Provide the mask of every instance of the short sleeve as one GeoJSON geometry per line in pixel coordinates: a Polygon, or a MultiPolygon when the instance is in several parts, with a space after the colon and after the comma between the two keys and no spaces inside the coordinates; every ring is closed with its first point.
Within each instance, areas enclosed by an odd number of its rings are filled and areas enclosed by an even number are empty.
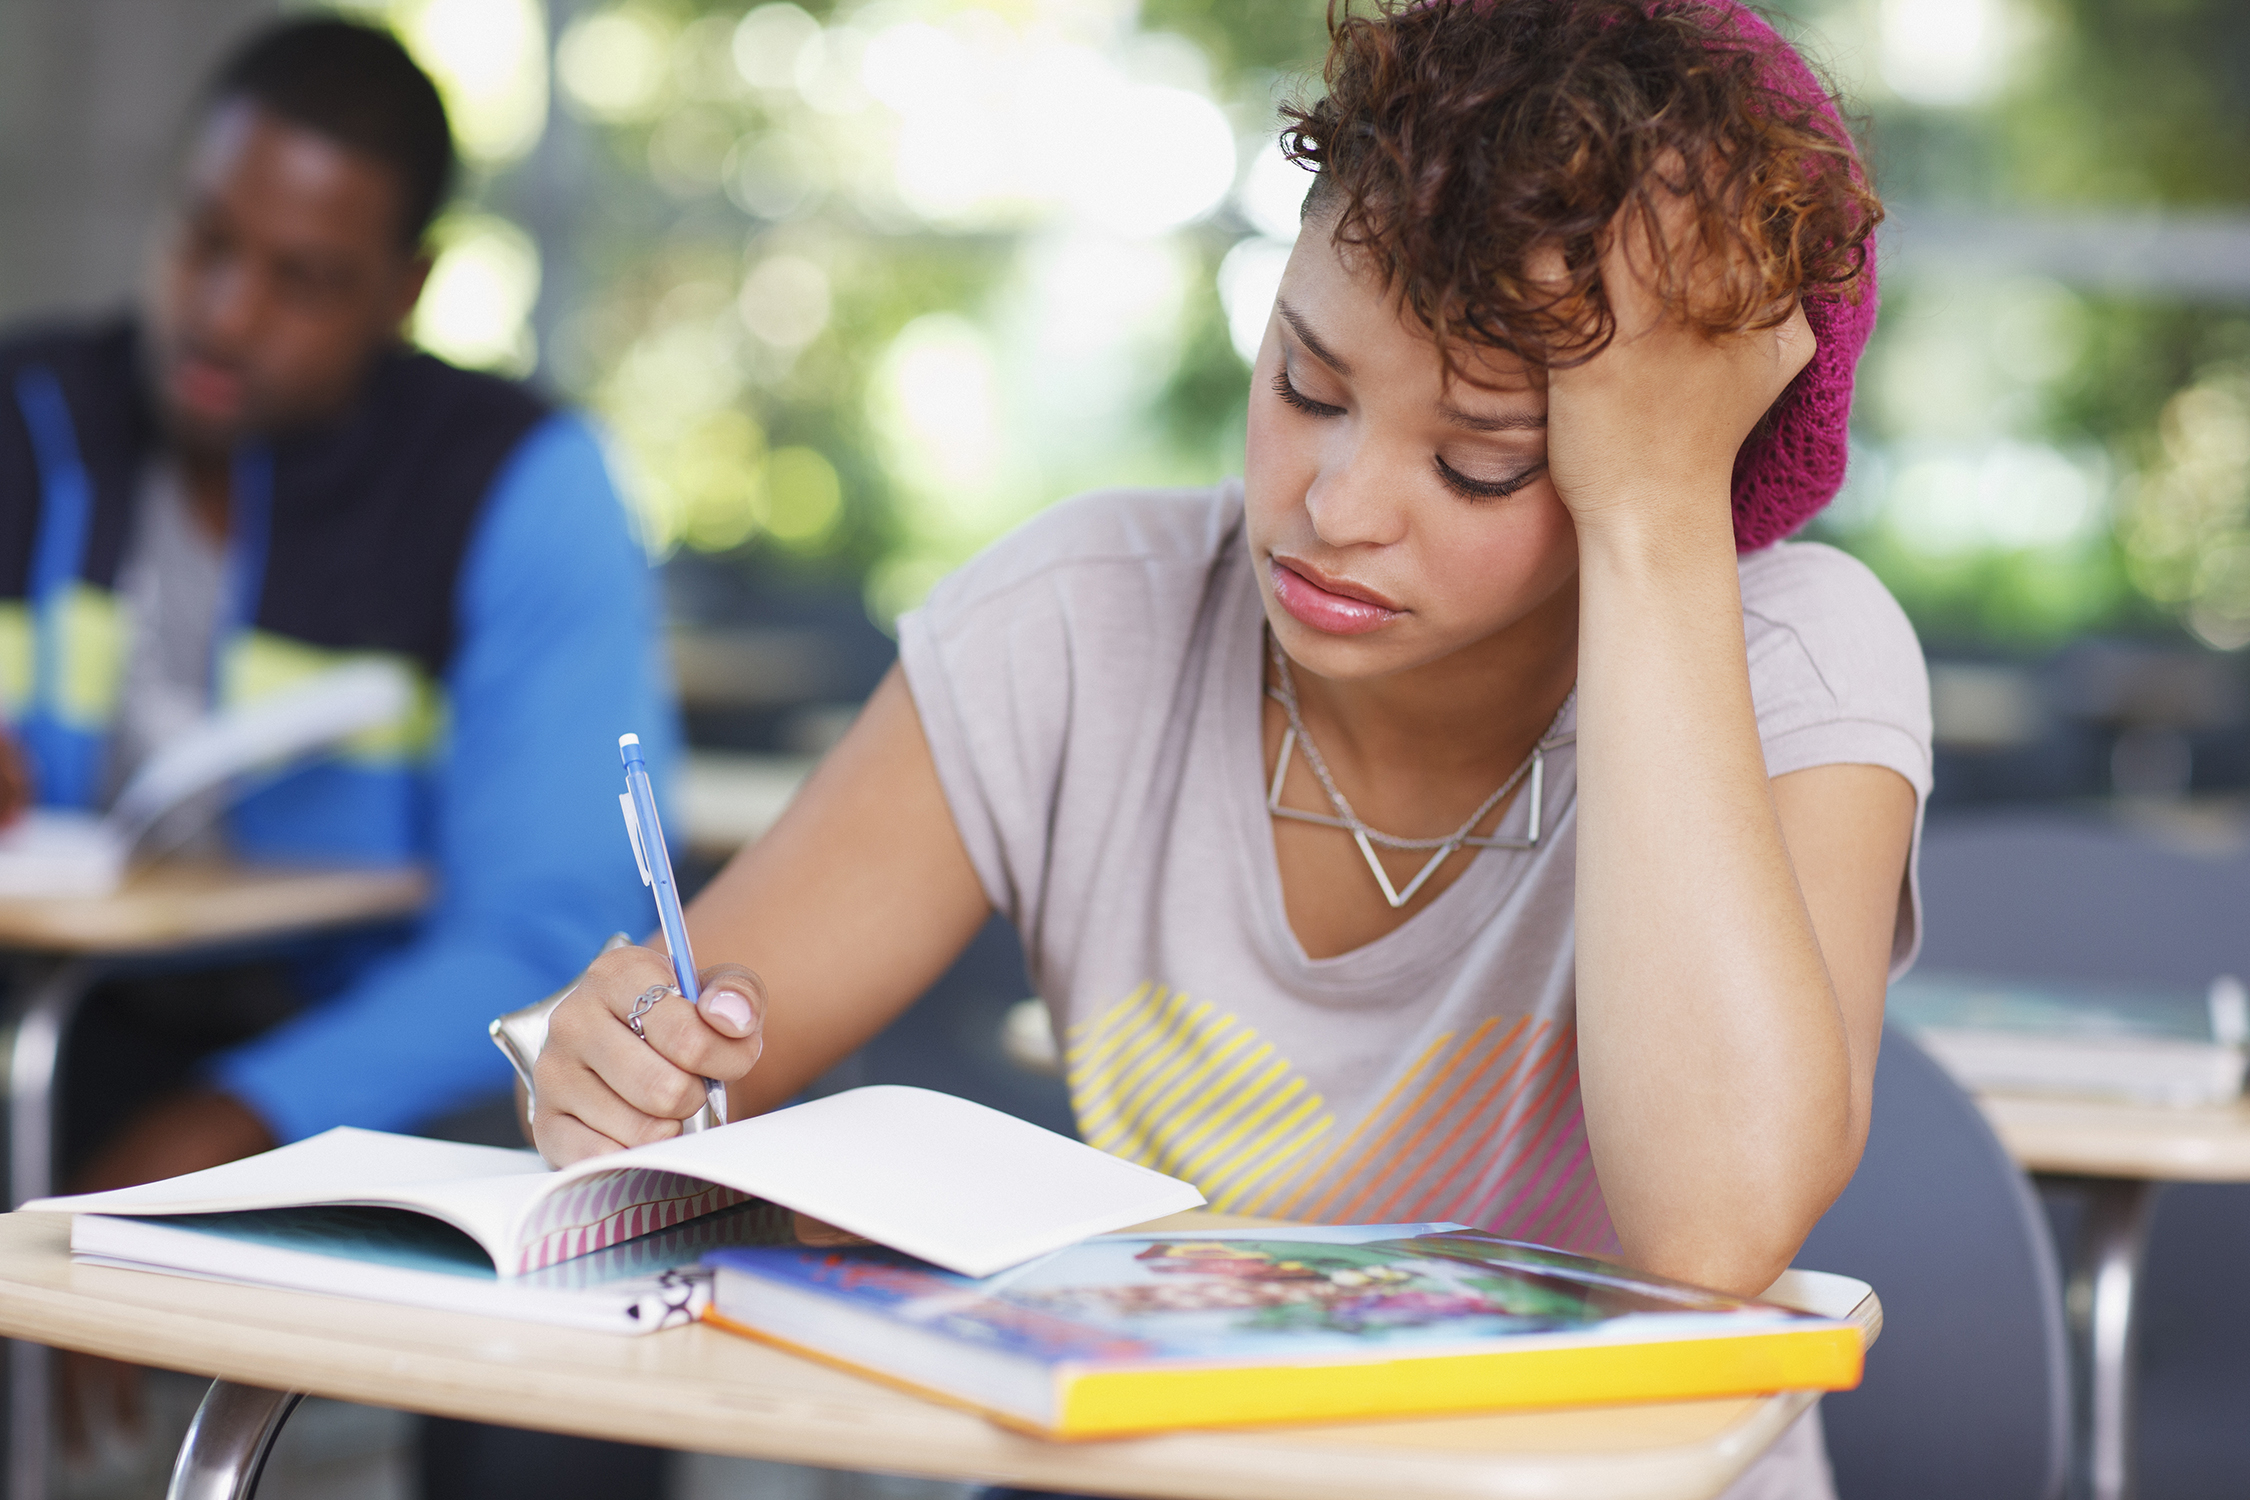
{"type": "Polygon", "coordinates": [[[1919,945],[1920,919],[1917,866],[1922,812],[1932,785],[1932,725],[1927,671],[1919,643],[1902,609],[1866,565],[1828,546],[1787,542],[1743,558],[1741,568],[1745,628],[1753,696],[1769,777],[1836,763],[1877,765],[1898,772],[1916,791],[1915,835],[1893,946],[1893,978],[1908,968],[1919,945]]]}
{"type": "Polygon", "coordinates": [[[954,821],[988,899],[1001,915],[1021,924],[1029,896],[1018,884],[1036,885],[1047,789],[1051,788],[1068,728],[1072,669],[1070,641],[1056,593],[1041,570],[1014,568],[1005,542],[1001,555],[986,555],[940,584],[924,606],[900,619],[900,661],[954,821]]]}
{"type": "Polygon", "coordinates": [[[1037,975],[1046,946],[1072,946],[1072,930],[1087,920],[1106,867],[1132,845],[1163,769],[1173,711],[1202,659],[1215,571],[1239,544],[1240,497],[1231,484],[1214,490],[1105,492],[1063,502],[1012,533],[938,585],[925,605],[900,619],[900,661],[959,834],[990,902],[1022,935],[1037,975]]]}

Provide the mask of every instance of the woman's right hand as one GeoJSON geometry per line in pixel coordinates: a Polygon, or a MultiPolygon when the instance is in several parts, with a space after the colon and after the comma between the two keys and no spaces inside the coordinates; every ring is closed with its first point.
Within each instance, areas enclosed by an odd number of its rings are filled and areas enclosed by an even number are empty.
{"type": "Polygon", "coordinates": [[[535,1070],[534,1140],[544,1159],[558,1167],[583,1158],[669,1138],[705,1104],[705,1077],[732,1084],[748,1074],[761,1056],[766,999],[761,979],[740,965],[722,964],[702,971],[698,1004],[690,1006],[675,992],[666,995],[640,1017],[645,1041],[626,1025],[635,1003],[649,988],[674,984],[670,961],[662,954],[646,947],[621,947],[599,956],[553,1011],[535,1070]]]}

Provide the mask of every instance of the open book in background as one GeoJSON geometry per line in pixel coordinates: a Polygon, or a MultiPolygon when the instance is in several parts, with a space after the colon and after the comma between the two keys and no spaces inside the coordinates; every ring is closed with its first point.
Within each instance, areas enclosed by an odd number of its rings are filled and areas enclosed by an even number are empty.
{"type": "MultiPolygon", "coordinates": [[[[1859,1381],[1865,1340],[1855,1323],[1692,1288],[1595,1259],[1508,1241],[1462,1225],[1426,1223],[1112,1235],[1090,1240],[995,1277],[967,1279],[877,1248],[723,1247],[707,1256],[718,1272],[708,1320],[1054,1437],[1098,1437],[1185,1427],[1213,1427],[1848,1388],[1859,1381]]],[[[1846,1307],[1865,1298],[1867,1287],[1851,1282],[1846,1307]]]]}
{"type": "Polygon", "coordinates": [[[2097,1098],[2184,1107],[2229,1104],[2242,1096],[2250,1028],[2250,997],[2234,976],[2220,976],[2206,990],[2111,987],[1916,972],[1890,987],[1888,1009],[1964,1087],[1977,1091],[2097,1098]]]}
{"type": "Polygon", "coordinates": [[[125,786],[106,815],[59,809],[35,809],[0,833],[0,897],[90,897],[114,892],[134,857],[163,852],[141,848],[144,840],[170,812],[192,799],[254,771],[273,770],[333,749],[355,734],[397,721],[413,709],[415,687],[404,669],[392,663],[369,660],[338,666],[295,687],[211,717],[149,758],[125,786]]]}
{"type": "Polygon", "coordinates": [[[675,1270],[714,1246],[770,1240],[777,1220],[733,1213],[754,1202],[796,1212],[967,1275],[990,1275],[1091,1235],[1146,1222],[1202,1203],[1192,1186],[971,1102],[923,1089],[883,1086],[852,1090],[709,1131],[547,1170],[535,1154],[344,1128],[228,1165],[141,1187],[28,1203],[26,1210],[73,1212],[73,1255],[115,1265],[630,1331],[658,1326],[644,1303],[662,1290],[629,1283],[675,1270]]]}

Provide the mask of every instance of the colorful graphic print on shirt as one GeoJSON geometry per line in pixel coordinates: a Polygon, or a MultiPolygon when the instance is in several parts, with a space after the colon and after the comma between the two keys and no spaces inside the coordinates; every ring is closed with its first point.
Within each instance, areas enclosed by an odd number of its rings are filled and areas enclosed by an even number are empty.
{"type": "Polygon", "coordinates": [[[1593,1173],[1578,1090],[1574,1028],[1561,1022],[1493,1017],[1434,1038],[1356,1120],[1346,1120],[1278,1050],[1245,1022],[1181,991],[1149,982],[1066,1033],[1067,1078],[1081,1134],[1098,1148],[1190,1181],[1220,1210],[1318,1223],[1452,1220],[1518,1239],[1597,1254],[1614,1253],[1618,1245],[1593,1173]]]}

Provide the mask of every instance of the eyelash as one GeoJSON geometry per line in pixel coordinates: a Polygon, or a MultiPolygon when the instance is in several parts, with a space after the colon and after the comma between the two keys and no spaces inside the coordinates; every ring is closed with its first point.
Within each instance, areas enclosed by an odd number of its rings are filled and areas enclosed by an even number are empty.
{"type": "Polygon", "coordinates": [[[1342,414],[1342,408],[1313,400],[1296,389],[1285,367],[1276,373],[1273,383],[1274,391],[1284,403],[1305,414],[1317,417],[1330,417],[1342,414]]]}
{"type": "MultiPolygon", "coordinates": [[[[1495,499],[1510,496],[1524,488],[1546,468],[1544,463],[1536,464],[1510,479],[1494,482],[1474,480],[1456,471],[1439,455],[1433,461],[1441,481],[1456,493],[1470,499],[1495,499]]],[[[1284,368],[1274,376],[1273,388],[1278,397],[1287,405],[1309,416],[1325,418],[1340,415],[1342,408],[1313,400],[1296,389],[1284,368]]]]}
{"type": "Polygon", "coordinates": [[[1471,499],[1495,499],[1510,496],[1527,486],[1547,467],[1541,462],[1506,480],[1495,482],[1474,480],[1457,472],[1440,456],[1435,456],[1433,461],[1441,481],[1458,494],[1471,499]]]}

